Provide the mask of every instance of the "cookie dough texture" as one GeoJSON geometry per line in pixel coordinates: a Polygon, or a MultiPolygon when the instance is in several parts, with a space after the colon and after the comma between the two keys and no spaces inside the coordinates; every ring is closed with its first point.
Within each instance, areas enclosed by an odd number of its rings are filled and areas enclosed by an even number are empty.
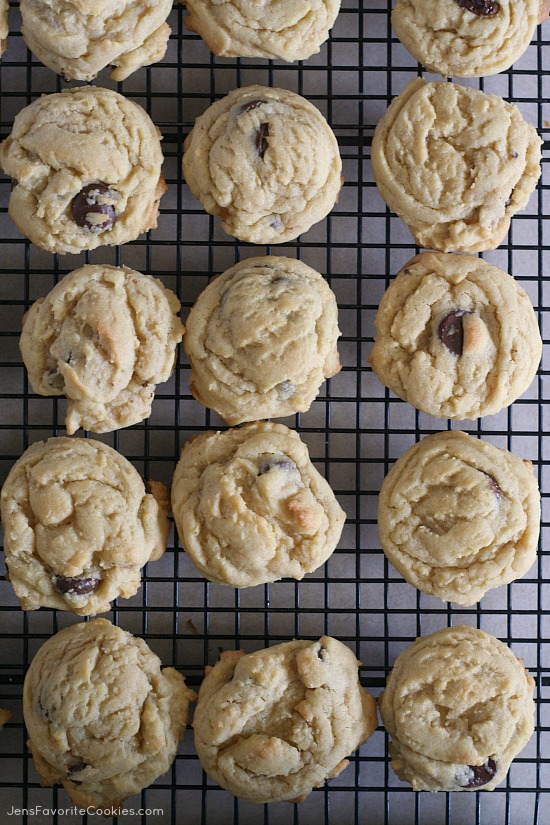
{"type": "Polygon", "coordinates": [[[406,580],[425,593],[466,606],[477,603],[488,589],[509,583],[523,576],[536,560],[541,510],[540,497],[531,462],[522,460],[511,453],[459,431],[446,431],[428,436],[405,452],[392,468],[384,480],[379,497],[378,522],[381,543],[387,557],[406,580]]]}
{"type": "Polygon", "coordinates": [[[288,577],[299,579],[320,567],[331,555],[340,539],[345,517],[329,485],[311,463],[307,448],[297,433],[280,424],[261,422],[223,432],[208,432],[194,438],[185,445],[175,472],[172,488],[172,510],[182,545],[202,574],[211,580],[237,587],[247,587],[288,577]]]}
{"type": "Polygon", "coordinates": [[[221,217],[224,230],[239,239],[259,244],[278,244],[295,238],[325,217],[335,205],[342,184],[341,171],[342,166],[337,142],[333,132],[318,109],[301,96],[284,89],[250,86],[235,90],[209,107],[196,121],[184,144],[183,171],[189,188],[208,213],[221,217]]]}
{"type": "Polygon", "coordinates": [[[141,569],[147,562],[159,559],[165,551],[169,529],[168,512],[168,491],[159,482],[149,482],[153,493],[146,493],[144,483],[135,468],[121,455],[109,446],[94,440],[60,437],[33,444],[13,466],[1,491],[1,514],[5,537],[4,549],[10,580],[23,610],[32,610],[45,607],[69,610],[83,617],[109,611],[111,601],[118,597],[129,598],[139,590],[141,569]]]}
{"type": "Polygon", "coordinates": [[[235,795],[254,802],[302,801],[313,788],[338,775],[348,764],[346,757],[368,739],[377,726],[375,700],[361,688],[358,678],[358,662],[348,648],[334,638],[323,636],[319,641],[293,641],[245,655],[243,651],[225,651],[214,668],[207,668],[207,674],[201,686],[194,718],[195,746],[203,767],[212,779],[235,795]]]}
{"type": "Polygon", "coordinates": [[[85,266],[64,277],[46,297],[37,301],[25,316],[20,347],[34,392],[48,396],[66,395],[69,400],[66,421],[67,432],[72,435],[79,427],[100,433],[126,427],[141,421],[150,415],[156,384],[167,381],[172,373],[178,345],[185,331],[179,317],[180,303],[176,296],[158,280],[130,269],[98,264],[85,266]]]}
{"type": "Polygon", "coordinates": [[[25,678],[23,698],[24,719],[29,735],[28,744],[43,785],[62,784],[73,802],[81,807],[117,809],[126,797],[142,790],[170,768],[186,727],[189,704],[196,696],[185,685],[183,676],[172,668],[161,668],[161,662],[142,639],[136,638],[104,619],[69,626],[46,641],[35,656],[25,678]]]}
{"type": "Polygon", "coordinates": [[[527,294],[512,277],[495,266],[475,257],[437,253],[422,253],[410,261],[396,277],[382,298],[375,320],[377,332],[370,359],[374,371],[387,387],[418,409],[431,415],[456,419],[472,419],[496,413],[516,400],[529,386],[535,376],[542,352],[542,343],[535,314],[527,294]]]}
{"type": "Polygon", "coordinates": [[[525,208],[540,176],[541,141],[534,127],[524,120],[518,108],[497,96],[448,82],[426,82],[417,78],[394,100],[376,127],[372,148],[373,174],[380,193],[390,208],[406,223],[418,245],[443,251],[477,252],[496,248],[502,243],[508,231],[512,215],[525,208]]]}
{"type": "Polygon", "coordinates": [[[160,198],[167,188],[161,173],[163,158],[160,146],[160,133],[147,114],[140,106],[115,92],[104,88],[86,86],[44,96],[34,101],[16,116],[11,134],[0,146],[0,166],[15,181],[9,204],[9,215],[23,234],[39,247],[49,252],[76,253],[103,245],[123,244],[156,227],[160,198]],[[75,205],[80,205],[80,225],[75,220],[75,205]]]}
{"type": "Polygon", "coordinates": [[[334,293],[319,273],[297,260],[282,257],[268,256],[243,260],[218,277],[200,294],[187,319],[184,345],[191,364],[191,391],[197,400],[218,412],[230,425],[270,417],[282,417],[309,410],[324,380],[337,374],[341,368],[337,348],[338,330],[338,309],[334,293]]]}
{"type": "Polygon", "coordinates": [[[172,8],[173,0],[20,0],[22,20],[22,33],[29,48],[40,61],[66,79],[90,81],[107,65],[115,66],[110,77],[116,81],[122,81],[139,68],[159,61],[164,57],[171,29],[165,22],[172,8]]]}
{"type": "Polygon", "coordinates": [[[0,0],[0,58],[7,46],[7,39],[9,32],[8,18],[9,0],[0,0]]]}
{"type": "MultiPolygon", "coordinates": [[[[488,76],[507,70],[526,50],[530,43],[538,23],[542,23],[548,16],[548,0],[499,0],[498,4],[486,2],[485,7],[499,6],[495,14],[476,14],[455,0],[397,0],[392,15],[392,25],[398,37],[415,58],[430,71],[447,76],[470,77],[488,76]]],[[[477,7],[483,8],[484,3],[476,2],[477,7]]]]}
{"type": "Polygon", "coordinates": [[[447,791],[492,790],[504,780],[512,761],[525,746],[533,733],[535,708],[533,700],[534,680],[508,647],[490,634],[463,625],[443,629],[424,638],[419,638],[398,657],[379,702],[383,723],[392,740],[390,747],[391,766],[400,779],[410,782],[414,790],[447,791]]]}
{"type": "Polygon", "coordinates": [[[340,10],[341,0],[185,0],[189,14],[185,19],[187,28],[198,33],[213,53],[226,57],[258,57],[284,60],[288,62],[305,59],[319,52],[321,44],[326,40],[340,10]]]}

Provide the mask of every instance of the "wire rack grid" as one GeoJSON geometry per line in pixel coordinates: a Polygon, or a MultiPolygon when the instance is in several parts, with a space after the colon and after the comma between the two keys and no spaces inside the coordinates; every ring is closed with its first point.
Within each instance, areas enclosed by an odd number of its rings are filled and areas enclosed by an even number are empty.
{"type": "MultiPolygon", "coordinates": [[[[396,656],[418,636],[460,621],[480,627],[509,643],[537,680],[537,730],[529,745],[514,762],[506,783],[492,793],[416,794],[390,772],[386,737],[381,727],[351,759],[351,765],[329,785],[312,793],[304,803],[257,806],[233,798],[205,776],[194,752],[189,730],[172,769],[141,795],[128,800],[128,808],[162,810],[117,817],[116,823],[211,825],[239,824],[364,825],[494,825],[550,822],[550,658],[545,636],[550,630],[549,553],[544,550],[548,530],[549,444],[544,438],[550,410],[548,313],[550,278],[543,273],[550,259],[548,143],[544,145],[543,177],[526,211],[515,218],[505,245],[485,257],[512,273],[527,291],[537,309],[545,347],[539,376],[524,397],[504,412],[462,428],[533,460],[544,500],[539,561],[523,580],[489,593],[476,608],[456,608],[421,594],[404,582],[383,557],[376,530],[377,495],[385,473],[404,450],[422,436],[452,425],[419,413],[384,390],[367,365],[376,308],[392,276],[416,251],[405,225],[385,207],[373,184],[369,150],[375,125],[391,100],[421,69],[391,33],[389,3],[378,0],[345,0],[331,37],[318,56],[296,65],[260,60],[213,58],[197,36],[185,32],[183,7],[176,3],[169,22],[173,30],[166,59],[113,87],[104,70],[95,83],[115,88],[143,105],[164,134],[165,175],[170,189],[162,202],[158,229],[124,247],[62,258],[42,252],[20,236],[7,216],[10,181],[0,180],[0,483],[22,451],[35,441],[64,433],[64,400],[36,397],[30,390],[18,348],[21,317],[33,301],[47,293],[60,277],[85,262],[121,263],[161,278],[181,299],[185,314],[210,277],[243,257],[273,252],[298,257],[325,274],[336,294],[340,312],[342,372],[326,384],[309,412],[284,421],[299,430],[317,466],[330,482],[348,516],[341,543],[329,563],[300,582],[286,581],[239,591],[205,582],[181,550],[173,533],[164,559],[149,566],[137,596],[119,603],[107,617],[125,629],[144,637],[165,664],[177,666],[192,687],[199,686],[205,664],[216,661],[220,649],[240,647],[250,651],[294,637],[313,638],[329,632],[350,646],[361,661],[361,683],[378,696],[396,656]],[[180,164],[183,141],[198,114],[231,89],[253,83],[285,87],[306,96],[325,113],[339,140],[346,182],[334,212],[297,241],[272,249],[241,244],[229,237],[192,197],[183,183],[180,164]]],[[[98,821],[94,815],[43,813],[6,816],[14,808],[67,809],[70,803],[63,790],[41,788],[28,751],[21,711],[21,691],[26,668],[43,641],[78,618],[56,611],[21,612],[8,582],[0,580],[0,706],[12,709],[12,720],[0,736],[0,822],[68,825],[98,821]]],[[[182,445],[193,433],[225,425],[191,398],[188,387],[188,365],[181,351],[173,378],[158,389],[149,421],[101,438],[132,461],[144,476],[169,483],[182,445]]],[[[541,28],[525,56],[507,73],[472,84],[517,103],[524,115],[548,138],[550,29],[541,28]]],[[[17,3],[12,3],[10,44],[0,70],[0,137],[9,135],[15,114],[40,94],[60,90],[65,84],[29,54],[21,37],[17,3]]]]}

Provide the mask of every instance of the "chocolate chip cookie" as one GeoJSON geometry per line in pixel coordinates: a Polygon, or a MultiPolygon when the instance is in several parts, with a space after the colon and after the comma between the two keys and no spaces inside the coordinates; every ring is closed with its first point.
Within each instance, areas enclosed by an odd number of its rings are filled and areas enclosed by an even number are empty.
{"type": "Polygon", "coordinates": [[[261,0],[223,0],[217,3],[210,0],[185,0],[189,14],[185,19],[185,24],[188,29],[199,34],[213,53],[226,57],[248,57],[277,58],[290,62],[306,59],[320,50],[320,45],[326,40],[340,10],[341,0],[261,0]]]}
{"type": "Polygon", "coordinates": [[[231,425],[271,417],[282,417],[309,410],[324,380],[337,374],[341,368],[337,347],[339,333],[337,303],[333,292],[320,274],[300,261],[283,257],[267,256],[243,260],[218,277],[200,294],[187,319],[184,345],[191,364],[191,392],[202,404],[215,410],[231,425]]]}
{"type": "Polygon", "coordinates": [[[507,70],[525,51],[530,43],[537,25],[548,18],[548,0],[440,0],[397,0],[391,19],[394,30],[401,41],[416,59],[430,71],[447,76],[470,77],[488,76],[507,70]]]}
{"type": "Polygon", "coordinates": [[[289,577],[299,580],[322,565],[331,555],[339,541],[345,519],[345,515],[328,484],[312,465],[307,448],[297,433],[280,424],[262,422],[223,432],[207,432],[192,439],[185,445],[175,472],[172,488],[172,510],[182,545],[200,571],[208,579],[236,587],[248,587],[289,577]]]}
{"type": "Polygon", "coordinates": [[[540,176],[541,141],[534,127],[526,122],[517,108],[497,96],[448,82],[425,82],[420,78],[411,82],[392,103],[376,127],[372,148],[372,165],[374,177],[380,193],[388,205],[408,226],[418,245],[443,251],[477,252],[497,248],[508,233],[511,217],[526,206],[540,176]]]}
{"type": "Polygon", "coordinates": [[[67,627],[46,641],[35,656],[26,674],[23,696],[23,713],[29,737],[28,745],[43,786],[62,784],[73,802],[79,807],[106,810],[113,816],[126,796],[139,792],[168,770],[173,762],[187,723],[189,704],[197,696],[185,686],[184,677],[173,668],[161,668],[161,662],[145,642],[101,618],[67,627]]]}
{"type": "Polygon", "coordinates": [[[445,431],[428,436],[405,452],[392,468],[384,480],[379,497],[378,524],[381,544],[387,557],[406,580],[422,591],[464,606],[476,604],[488,590],[524,576],[536,559],[541,512],[539,491],[531,462],[522,460],[511,453],[459,431],[445,431]]]}
{"type": "Polygon", "coordinates": [[[445,791],[463,791],[492,790],[504,781],[511,762],[526,745],[534,730],[534,680],[508,647],[490,634],[474,628],[461,625],[443,629],[424,638],[419,638],[397,658],[379,702],[383,723],[392,739],[390,746],[391,766],[401,780],[410,782],[414,790],[445,791]]]}
{"type": "Polygon", "coordinates": [[[208,213],[221,217],[224,230],[239,239],[259,244],[278,244],[295,238],[325,217],[335,205],[341,186],[341,161],[337,142],[333,132],[318,109],[301,96],[283,89],[252,86],[235,90],[208,108],[197,120],[184,145],[183,171],[189,187],[208,213]]]}
{"type": "Polygon", "coordinates": [[[105,66],[112,65],[111,78],[116,81],[123,81],[138,68],[158,62],[164,57],[171,29],[165,22],[172,8],[173,0],[42,0],[20,0],[23,36],[29,48],[40,61],[67,80],[91,81],[105,66]]]}
{"type": "Polygon", "coordinates": [[[383,296],[375,320],[377,332],[370,359],[374,371],[387,387],[418,409],[431,415],[456,419],[472,419],[496,413],[516,400],[529,386],[535,376],[542,352],[542,343],[534,310],[526,293],[510,275],[483,260],[469,256],[438,253],[422,253],[405,265],[383,296]]]}
{"type": "Polygon", "coordinates": [[[111,601],[117,597],[128,598],[139,590],[141,569],[147,562],[159,559],[165,551],[169,528],[168,516],[168,490],[159,482],[149,482],[151,493],[147,492],[139,473],[121,454],[101,442],[85,439],[60,437],[33,444],[12,467],[1,491],[1,514],[5,535],[4,549],[10,580],[23,610],[32,610],[47,607],[70,611],[82,616],[92,616],[109,610],[111,601]]]}
{"type": "Polygon", "coordinates": [[[255,802],[302,801],[314,788],[339,775],[348,763],[345,757],[368,739],[377,726],[375,701],[360,685],[358,678],[358,662],[347,647],[334,638],[324,636],[317,641],[293,641],[245,655],[243,651],[225,651],[214,668],[207,668],[207,674],[201,686],[193,723],[196,749],[204,769],[212,779],[236,796],[255,802]]]}
{"type": "Polygon", "coordinates": [[[130,269],[98,264],[85,266],[66,275],[46,297],[37,301],[25,316],[20,344],[22,354],[34,392],[48,396],[66,396],[69,400],[66,418],[66,430],[71,435],[80,427],[99,433],[126,427],[141,421],[150,415],[156,384],[167,381],[173,371],[177,346],[185,332],[179,317],[180,303],[176,296],[158,280],[130,269]]]}
{"type": "Polygon", "coordinates": [[[25,108],[16,116],[11,134],[0,146],[0,167],[14,180],[9,205],[9,215],[23,234],[43,250],[60,253],[76,253],[103,245],[123,244],[156,227],[160,199],[166,188],[161,169],[163,158],[160,146],[160,133],[142,107],[115,92],[102,88],[87,86],[43,96],[25,108]]]}
{"type": "Polygon", "coordinates": [[[7,39],[9,32],[8,18],[9,0],[0,0],[0,58],[7,46],[7,39]]]}

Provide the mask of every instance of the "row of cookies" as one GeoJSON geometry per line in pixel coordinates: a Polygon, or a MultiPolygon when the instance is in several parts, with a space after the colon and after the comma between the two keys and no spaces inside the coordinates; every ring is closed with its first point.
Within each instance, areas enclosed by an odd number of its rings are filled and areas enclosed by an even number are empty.
{"type": "MultiPolygon", "coordinates": [[[[448,82],[427,83],[417,78],[396,98],[375,129],[372,150],[373,173],[381,195],[407,224],[419,245],[443,251],[478,252],[498,247],[508,231],[511,217],[526,206],[540,176],[541,141],[534,127],[525,122],[518,109],[501,98],[448,82]]],[[[36,245],[50,252],[75,253],[100,246],[127,243],[157,225],[159,202],[166,189],[161,169],[160,133],[141,107],[113,91],[88,86],[43,96],[17,114],[11,135],[0,145],[0,166],[13,180],[8,213],[19,228],[36,245]]],[[[282,89],[253,86],[235,90],[213,104],[198,118],[184,145],[183,170],[189,188],[209,213],[221,217],[223,229],[240,240],[261,244],[279,244],[297,237],[326,216],[335,205],[342,183],[342,163],[335,135],[317,108],[299,95],[282,89]]]]}
{"type": "MultiPolygon", "coordinates": [[[[174,0],[116,0],[99,6],[91,0],[20,0],[23,38],[35,56],[65,79],[92,80],[105,66],[112,65],[111,79],[122,81],[138,68],[161,61],[165,54],[171,29],[166,22],[174,0]]],[[[429,70],[446,76],[479,77],[505,71],[525,52],[539,23],[548,18],[548,0],[439,0],[436,7],[428,0],[397,0],[392,16],[394,30],[404,45],[429,70]]],[[[212,52],[219,56],[275,58],[290,62],[306,59],[316,53],[327,38],[340,9],[341,0],[270,0],[260,3],[243,0],[220,2],[213,0],[183,0],[189,13],[184,21],[188,29],[199,34],[212,52]]],[[[0,0],[0,55],[6,46],[8,0],[0,0]]]]}
{"type": "MultiPolygon", "coordinates": [[[[301,801],[314,789],[340,774],[348,764],[346,757],[364,743],[377,728],[376,700],[360,685],[357,659],[343,643],[325,635],[317,641],[295,640],[246,655],[243,651],[224,651],[214,667],[208,667],[197,697],[175,668],[164,668],[146,643],[101,618],[67,627],[42,644],[24,678],[23,709],[29,747],[43,785],[62,784],[75,805],[113,816],[128,795],[141,791],[170,768],[185,732],[191,702],[197,701],[193,722],[195,747],[204,770],[217,783],[235,795],[253,802],[301,801]]],[[[511,762],[529,741],[534,729],[533,678],[505,644],[486,632],[466,626],[445,628],[415,642],[397,657],[378,705],[390,742],[391,767],[416,790],[451,791],[492,790],[506,778],[511,762]]]]}

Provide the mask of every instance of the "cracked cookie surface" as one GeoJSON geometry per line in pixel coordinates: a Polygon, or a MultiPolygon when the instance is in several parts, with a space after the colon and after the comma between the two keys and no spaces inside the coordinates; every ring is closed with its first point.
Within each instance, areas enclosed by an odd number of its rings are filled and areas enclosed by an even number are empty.
{"type": "Polygon", "coordinates": [[[156,384],[167,381],[173,371],[177,347],[185,331],[179,317],[180,303],[176,296],[158,280],[130,269],[103,265],[86,265],[64,277],[45,298],[34,303],[24,318],[20,347],[33,391],[41,395],[66,395],[69,400],[66,421],[67,432],[72,435],[79,427],[99,433],[126,427],[141,421],[150,415],[156,384]]]}
{"type": "Polygon", "coordinates": [[[510,275],[479,258],[441,253],[421,253],[404,266],[383,296],[375,320],[377,332],[370,359],[373,369],[384,385],[418,409],[431,415],[456,419],[472,419],[497,413],[524,393],[535,376],[542,352],[542,343],[534,310],[526,293],[510,275]]]}
{"type": "Polygon", "coordinates": [[[326,40],[340,10],[341,0],[185,0],[189,14],[185,21],[187,28],[198,33],[211,51],[218,55],[228,57],[252,57],[277,58],[290,62],[306,59],[320,50],[320,45],[326,40]]]}
{"type": "Polygon", "coordinates": [[[87,439],[59,437],[33,444],[13,466],[1,491],[1,513],[5,536],[5,552],[10,581],[24,611],[50,607],[86,616],[108,611],[112,600],[118,597],[128,598],[136,593],[140,585],[142,568],[147,562],[159,559],[165,551],[169,528],[167,515],[169,506],[168,491],[159,482],[149,482],[153,493],[146,493],[145,486],[136,469],[119,453],[103,443],[87,439]]]}
{"type": "Polygon", "coordinates": [[[525,746],[533,733],[535,709],[533,698],[534,680],[508,647],[496,638],[478,629],[461,625],[443,629],[423,638],[419,638],[398,657],[388,679],[386,688],[379,700],[379,706],[384,725],[392,740],[390,747],[391,766],[401,780],[410,782],[414,790],[443,791],[492,790],[505,779],[511,762],[525,746]]]}
{"type": "Polygon", "coordinates": [[[490,0],[478,0],[470,3],[466,0],[439,0],[435,3],[431,0],[397,0],[392,15],[392,25],[398,37],[415,58],[430,71],[439,73],[445,76],[474,77],[491,75],[507,70],[525,51],[530,43],[538,23],[542,23],[548,16],[548,0],[501,0],[497,3],[490,0]]]}
{"type": "Polygon", "coordinates": [[[40,61],[67,80],[90,81],[107,65],[115,66],[110,77],[116,81],[122,81],[138,68],[157,62],[164,57],[171,29],[165,22],[172,8],[173,0],[20,0],[23,36],[29,48],[40,61]]]}
{"type": "Polygon", "coordinates": [[[43,785],[62,784],[73,802],[81,807],[117,809],[124,798],[142,790],[169,769],[185,731],[189,705],[196,695],[185,686],[184,677],[173,668],[161,668],[161,662],[144,641],[102,619],[67,627],[46,641],[35,655],[26,675],[23,694],[23,711],[29,738],[28,744],[43,785]]]}
{"type": "Polygon", "coordinates": [[[183,546],[201,573],[211,580],[237,587],[248,587],[289,577],[299,580],[322,565],[331,555],[340,539],[345,517],[329,485],[311,463],[307,448],[297,433],[280,424],[262,422],[223,432],[208,432],[195,437],[185,445],[175,471],[172,489],[172,508],[178,533],[183,546]]]}
{"type": "Polygon", "coordinates": [[[207,669],[207,674],[201,686],[193,723],[196,749],[204,769],[216,782],[236,796],[255,802],[302,801],[313,788],[338,775],[348,764],[346,757],[368,739],[377,726],[375,701],[360,685],[358,677],[358,661],[347,647],[334,638],[323,636],[319,641],[293,641],[245,655],[243,651],[225,651],[216,666],[207,669]]]}
{"type": "Polygon", "coordinates": [[[379,192],[388,205],[407,225],[418,245],[443,251],[480,252],[498,247],[508,232],[511,217],[526,206],[540,176],[541,140],[534,127],[526,122],[517,108],[497,96],[448,82],[425,82],[420,78],[411,82],[392,103],[376,127],[372,148],[372,169],[379,192]]]}
{"type": "Polygon", "coordinates": [[[104,245],[123,244],[156,227],[160,198],[167,189],[161,171],[163,157],[160,146],[160,133],[147,114],[140,106],[119,94],[104,88],[85,86],[43,96],[25,108],[16,116],[11,134],[0,146],[0,166],[14,181],[8,212],[17,227],[35,244],[46,251],[62,253],[77,253],[104,245]]]}
{"type": "Polygon", "coordinates": [[[459,431],[446,431],[428,436],[405,452],[393,466],[384,480],[379,497],[378,524],[381,544],[387,557],[406,580],[422,591],[464,606],[476,604],[489,589],[511,582],[525,575],[536,559],[540,520],[540,496],[532,465],[509,452],[459,431]]]}
{"type": "Polygon", "coordinates": [[[341,368],[337,348],[338,330],[338,310],[334,293],[319,273],[297,260],[274,256],[245,259],[217,277],[199,296],[186,321],[185,349],[191,364],[191,391],[197,400],[216,411],[231,425],[271,417],[281,417],[309,410],[324,380],[337,374],[341,368]]]}
{"type": "Polygon", "coordinates": [[[261,244],[278,244],[295,238],[325,217],[335,205],[342,184],[339,148],[334,134],[319,110],[304,98],[285,89],[251,86],[235,90],[208,108],[196,121],[184,144],[183,171],[187,184],[208,213],[221,217],[223,230],[241,240],[261,244]]]}

